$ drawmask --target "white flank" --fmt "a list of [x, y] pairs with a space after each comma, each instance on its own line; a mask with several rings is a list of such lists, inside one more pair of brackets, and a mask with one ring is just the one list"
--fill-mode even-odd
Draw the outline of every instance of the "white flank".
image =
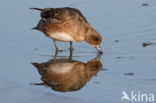
[[50, 37], [57, 40], [62, 41], [74, 41], [73, 37], [69, 34], [65, 33], [53, 33], [53, 35], [52, 33]]
[[51, 69], [48, 71], [52, 72], [56, 72], [54, 73], [60, 74], [67, 73], [71, 71], [76, 63], [57, 63], [59, 64], [54, 64], [49, 67], [48, 69]]

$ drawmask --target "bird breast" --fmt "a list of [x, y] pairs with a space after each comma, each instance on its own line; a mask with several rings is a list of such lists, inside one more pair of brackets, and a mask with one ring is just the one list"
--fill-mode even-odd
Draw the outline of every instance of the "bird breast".
[[59, 32], [55, 33], [50, 34], [50, 38], [61, 41], [67, 41], [65, 42], [71, 41], [75, 41], [71, 34], [66, 33], [62, 33]]

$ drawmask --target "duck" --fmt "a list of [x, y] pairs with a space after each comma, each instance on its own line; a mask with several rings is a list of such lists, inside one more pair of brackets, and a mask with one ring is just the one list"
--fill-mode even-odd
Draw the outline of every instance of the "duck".
[[45, 9], [37, 8], [31, 8], [29, 9], [38, 10], [42, 12], [40, 14], [41, 18], [37, 26], [32, 29], [38, 30], [45, 34], [48, 37], [52, 39], [55, 47], [57, 51], [61, 51], [58, 47], [55, 41], [68, 42], [70, 43], [70, 48], [68, 49], [72, 50], [74, 49], [72, 43], [73, 42], [80, 42], [85, 41], [90, 45], [96, 48], [99, 53], [101, 54], [103, 53], [101, 48], [100, 45], [102, 41], [102, 38], [100, 34], [91, 26], [87, 20], [79, 10], [75, 8], [68, 7], [65, 7], [61, 8], [43, 8]]

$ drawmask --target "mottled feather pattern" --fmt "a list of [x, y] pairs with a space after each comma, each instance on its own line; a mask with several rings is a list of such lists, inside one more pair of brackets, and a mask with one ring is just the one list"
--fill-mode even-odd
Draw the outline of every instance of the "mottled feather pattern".
[[72, 19], [74, 21], [81, 21], [82, 22], [83, 21], [87, 23], [89, 22], [86, 20], [86, 19], [79, 10], [72, 8], [66, 7], [64, 8], [50, 8], [46, 10], [48, 11], [42, 11], [41, 14], [42, 19], [43, 18], [47, 18], [45, 19], [50, 18], [55, 18], [55, 19], [63, 21], [64, 20], [68, 19]]
[[[37, 8], [30, 8], [33, 9], [41, 11], [41, 19], [38, 24], [34, 29], [36, 29], [42, 32], [48, 37], [54, 40], [55, 41], [57, 40], [58, 41], [70, 42], [70, 43], [74, 41], [79, 42], [86, 40], [86, 42], [94, 47], [96, 47], [100, 54], [102, 51], [100, 47], [100, 44], [102, 41], [101, 35], [94, 29], [91, 26], [81, 12], [77, 9], [68, 7], [63, 7], [65, 8], [47, 8], [43, 9]], [[57, 49], [56, 42], [53, 43], [55, 43], [56, 50]]]

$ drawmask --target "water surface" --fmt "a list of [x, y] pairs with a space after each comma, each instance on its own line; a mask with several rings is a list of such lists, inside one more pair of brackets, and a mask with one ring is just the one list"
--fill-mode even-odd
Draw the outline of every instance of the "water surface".
[[[156, 69], [156, 45], [151, 45], [143, 48], [141, 43], [156, 40], [156, 12], [156, 1], [154, 0], [104, 0], [88, 1], [90, 0], [80, 0], [76, 1], [72, 0], [64, 1], [66, 0], [30, 0], [32, 1], [24, 0], [16, 0], [12, 1], [6, 0], [4, 1], [0, 1], [0, 10], [1, 14], [0, 25], [1, 28], [0, 33], [0, 63], [1, 61], [0, 70], [0, 101], [8, 103], [10, 102], [17, 103], [38, 103], [47, 102], [70, 103], [68, 102], [83, 103], [89, 102], [98, 103], [121, 103], [122, 92], [123, 90], [129, 93], [132, 91], [144, 93], [152, 93], [156, 95]], [[40, 75], [37, 70], [31, 63], [43, 63], [52, 59], [55, 54], [55, 49], [52, 40], [47, 38], [40, 31], [31, 30], [32, 27], [36, 26], [39, 19], [39, 12], [35, 11], [31, 11], [27, 8], [34, 7], [64, 7], [66, 6], [74, 7], [81, 10], [81, 11], [91, 24], [103, 37], [102, 48], [104, 53], [101, 57], [100, 62], [102, 66], [99, 71], [86, 82], [79, 90], [73, 91], [62, 92], [54, 90], [49, 87], [41, 85], [33, 85], [31, 84], [43, 82]], [[77, 61], [85, 65], [91, 60], [97, 57], [97, 51], [85, 42], [74, 43], [75, 50], [73, 52], [72, 60]], [[57, 59], [68, 58], [70, 54], [69, 47], [69, 43], [58, 43], [59, 48], [61, 48], [65, 51], [58, 53]], [[147, 3], [149, 5], [144, 5], [143, 3]]]

